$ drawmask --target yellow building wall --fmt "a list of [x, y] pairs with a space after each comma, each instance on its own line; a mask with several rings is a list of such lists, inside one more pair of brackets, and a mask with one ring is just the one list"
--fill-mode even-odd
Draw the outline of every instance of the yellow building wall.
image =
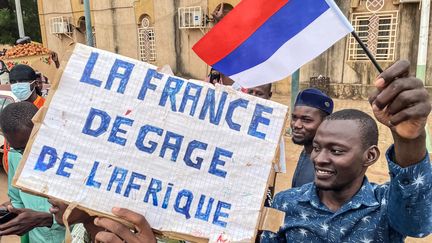
[[42, 43], [44, 46], [47, 46], [47, 34], [46, 30], [45, 19], [43, 13], [43, 0], [38, 0], [37, 2], [38, 10], [38, 14], [40, 26], [41, 33]]
[[[79, 27], [79, 19], [84, 16], [84, 5], [80, 3], [80, 0], [37, 0], [39, 17], [42, 40], [44, 45], [62, 55], [66, 48], [73, 43], [85, 43], [85, 36], [83, 33], [79, 33], [75, 28], [70, 38], [63, 35], [61, 36], [52, 35], [50, 32], [50, 19], [57, 16], [70, 17], [71, 19], [71, 24], [76, 27]], [[92, 23], [94, 19], [94, 13], [92, 10], [91, 15]], [[91, 1], [90, 4], [91, 10], [94, 2], [95, 1]]]
[[96, 32], [96, 39], [98, 48], [106, 50], [126, 56], [137, 59], [138, 55], [137, 42], [138, 42], [137, 33], [137, 25], [135, 21], [134, 0], [125, 1], [99, 0], [97, 1], [93, 1], [94, 25]]
[[72, 10], [70, 0], [38, 0], [38, 9], [41, 28], [41, 34], [44, 45], [48, 48], [58, 53], [60, 58], [70, 46], [70, 45], [74, 43], [73, 35], [70, 36], [73, 38], [70, 38], [65, 35], [57, 35], [51, 34], [50, 22], [50, 18], [62, 16], [65, 17], [69, 17], [73, 20]]
[[[78, 25], [78, 23], [79, 19], [85, 15], [84, 12], [84, 4], [82, 4], [81, 5], [80, 0], [70, 0], [72, 10], [73, 14], [74, 21], [74, 25]], [[93, 21], [94, 21], [94, 17], [93, 6], [94, 1], [90, 1], [91, 19]], [[93, 22], [92, 25], [93, 26], [94, 26]]]
[[136, 24], [139, 25], [141, 20], [141, 18], [140, 18], [143, 14], [147, 14], [150, 18], [152, 26], [153, 24], [154, 26], [155, 18], [154, 9], [154, 5], [153, 0], [139, 0], [134, 4], [135, 20]]
[[154, 12], [154, 25], [156, 37], [156, 53], [157, 55], [156, 60], [156, 65], [160, 66], [168, 64], [173, 70], [175, 73], [177, 68], [176, 61], [176, 49], [175, 45], [176, 39], [175, 40], [176, 27], [174, 21], [176, 10], [174, 5], [174, 1], [168, 0], [154, 0], [154, 7], [157, 11]]

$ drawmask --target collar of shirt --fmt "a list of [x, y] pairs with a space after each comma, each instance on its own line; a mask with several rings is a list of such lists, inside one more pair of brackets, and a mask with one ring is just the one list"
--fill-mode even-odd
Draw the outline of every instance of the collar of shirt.
[[[361, 188], [360, 189], [349, 202], [345, 203], [336, 213], [339, 214], [347, 211], [353, 209], [357, 209], [364, 205], [368, 207], [379, 206], [379, 202], [376, 199], [373, 186], [369, 183], [368, 179], [365, 177]], [[321, 201], [317, 193], [318, 189], [316, 187], [314, 183], [311, 183], [310, 188], [300, 196], [298, 200], [300, 202], [305, 202], [305, 203], [309, 202], [311, 206], [317, 209], [325, 211], [334, 213], [327, 208]]]

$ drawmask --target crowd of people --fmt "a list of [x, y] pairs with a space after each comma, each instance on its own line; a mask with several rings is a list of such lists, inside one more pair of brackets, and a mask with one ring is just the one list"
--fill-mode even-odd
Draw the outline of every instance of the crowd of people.
[[[362, 111], [353, 109], [334, 111], [334, 103], [330, 97], [318, 89], [310, 88], [299, 93], [291, 113], [290, 122], [293, 143], [304, 147], [299, 157], [292, 182], [292, 189], [277, 193], [270, 206], [285, 213], [285, 221], [278, 232], [262, 232], [257, 240], [264, 242], [403, 242], [407, 236], [424, 237], [432, 232], [432, 168], [426, 148], [425, 128], [431, 107], [428, 93], [420, 80], [409, 75], [409, 62], [399, 61], [379, 75], [375, 82], [376, 90], [370, 97], [370, 103], [375, 119]], [[64, 241], [66, 233], [63, 218], [68, 205], [60, 201], [27, 194], [10, 184], [19, 164], [33, 128], [32, 118], [45, 101], [41, 96], [42, 86], [35, 71], [27, 65], [16, 65], [10, 72], [11, 91], [21, 102], [10, 104], [0, 113], [0, 126], [7, 143], [5, 158], [8, 175], [8, 192], [9, 200], [0, 206], [14, 216], [8, 221], [0, 224], [0, 236], [11, 235], [21, 235], [21, 242], [35, 242], [56, 243]], [[127, 209], [127, 205], [118, 205], [111, 213], [135, 226], [132, 230], [117, 221], [108, 218], [92, 216], [78, 209], [73, 209], [66, 223], [73, 225], [72, 242], [156, 242], [157, 240], [144, 216]], [[390, 173], [390, 182], [380, 185], [369, 182], [365, 174], [368, 168], [377, 161], [381, 153], [378, 147], [378, 130], [376, 120], [391, 129], [394, 143], [385, 153]], [[264, 99], [270, 99], [272, 95], [270, 84], [242, 91]], [[230, 85], [233, 81], [215, 70], [211, 70], [208, 82]], [[284, 156], [281, 162], [285, 164]]]

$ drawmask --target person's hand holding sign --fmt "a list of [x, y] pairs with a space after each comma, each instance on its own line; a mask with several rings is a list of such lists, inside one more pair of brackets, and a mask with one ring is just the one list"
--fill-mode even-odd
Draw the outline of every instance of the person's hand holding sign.
[[[407, 61], [399, 61], [380, 74], [375, 82], [377, 90], [369, 99], [375, 116], [377, 120], [391, 129], [395, 140], [396, 156], [398, 163], [404, 163], [400, 166], [408, 166], [423, 159], [426, 150], [425, 145], [425, 127], [428, 116], [431, 110], [431, 105], [429, 99], [429, 95], [421, 80], [409, 76], [409, 66], [411, 64]], [[412, 147], [406, 151], [397, 150], [402, 147], [406, 150], [407, 146], [399, 146], [405, 144], [410, 143]]]
[[37, 227], [51, 227], [53, 223], [52, 215], [48, 213], [35, 211], [30, 209], [20, 208], [15, 208], [10, 205], [6, 208], [9, 212], [18, 216], [9, 221], [0, 225], [0, 236], [7, 235], [23, 235], [29, 231]]
[[157, 241], [154, 235], [150, 226], [144, 216], [124, 208], [113, 208], [112, 211], [114, 215], [129, 222], [135, 226], [136, 233], [133, 232], [128, 228], [124, 225], [111, 219], [105, 218], [95, 218], [95, 225], [102, 228], [106, 229], [108, 231], [102, 231], [96, 234], [96, 242], [113, 243], [119, 243], [123, 242], [132, 243], [153, 243]]

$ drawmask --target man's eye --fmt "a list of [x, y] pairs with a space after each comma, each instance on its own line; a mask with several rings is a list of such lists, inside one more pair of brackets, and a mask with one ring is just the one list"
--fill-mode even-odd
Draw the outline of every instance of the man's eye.
[[345, 152], [344, 151], [336, 149], [332, 149], [334, 150], [331, 150], [332, 154], [337, 155], [341, 155]]

